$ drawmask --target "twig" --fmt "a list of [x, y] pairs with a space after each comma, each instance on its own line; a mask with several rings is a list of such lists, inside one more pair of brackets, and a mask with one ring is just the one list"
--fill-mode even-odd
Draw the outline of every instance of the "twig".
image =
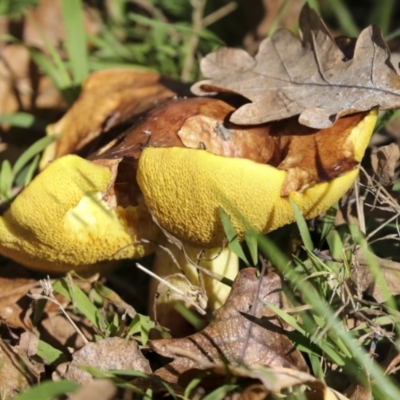
[[190, 0], [193, 7], [192, 20], [193, 32], [189, 40], [189, 48], [184, 63], [182, 70], [181, 76], [181, 80], [185, 81], [189, 80], [192, 69], [194, 65], [195, 53], [198, 45], [199, 39], [199, 33], [203, 27], [203, 16], [206, 0]]
[[165, 16], [160, 9], [159, 9], [153, 5], [150, 1], [146, 0], [128, 0], [131, 2], [137, 5], [142, 8], [146, 11], [152, 16], [158, 19], [163, 22], [168, 22], [167, 18]]
[[86, 344], [89, 342], [81, 330], [77, 326], [68, 314], [63, 307], [55, 297], [53, 293], [53, 288], [49, 277], [46, 279], [39, 281], [41, 286], [42, 286], [44, 295], [38, 294], [28, 294], [28, 296], [35, 300], [44, 299], [49, 301], [55, 304], [59, 307], [61, 311], [76, 331], [81, 337], [84, 343]]
[[231, 2], [212, 13], [203, 18], [202, 24], [204, 28], [216, 22], [235, 10], [237, 8], [238, 4], [234, 2]]

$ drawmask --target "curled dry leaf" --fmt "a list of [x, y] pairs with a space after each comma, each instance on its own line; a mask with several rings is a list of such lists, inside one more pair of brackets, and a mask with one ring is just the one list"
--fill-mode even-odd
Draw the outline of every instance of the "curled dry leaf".
[[22, 350], [17, 347], [12, 347], [0, 338], [0, 384], [2, 396], [6, 394], [8, 399], [12, 399], [19, 392], [30, 387], [30, 386], [39, 382], [40, 375], [43, 371], [43, 366], [32, 364], [28, 357], [23, 349]]
[[79, 383], [84, 383], [92, 380], [92, 376], [78, 367], [82, 366], [92, 366], [104, 371], [122, 369], [128, 369], [135, 370], [147, 373], [152, 373], [149, 364], [140, 351], [138, 345], [135, 341], [130, 341], [116, 337], [101, 340], [95, 343], [88, 343], [81, 349], [74, 353], [65, 373], [64, 378], [73, 380]]
[[395, 171], [398, 161], [400, 157], [400, 150], [398, 144], [392, 142], [391, 144], [384, 146], [378, 148], [372, 152], [371, 157], [371, 161], [374, 173], [375, 173], [380, 183], [384, 186], [388, 186], [394, 182], [395, 175]]
[[118, 125], [128, 123], [134, 117], [152, 108], [159, 103], [178, 94], [187, 94], [187, 85], [163, 77], [157, 73], [119, 68], [99, 71], [91, 74], [84, 84], [80, 96], [62, 119], [48, 127], [48, 135], [62, 134], [61, 138], [46, 149], [41, 161], [41, 169], [54, 159], [70, 153], [79, 153], [83, 155], [87, 155], [94, 151], [103, 144], [108, 142], [117, 134], [121, 133], [121, 129], [114, 133], [111, 129]]
[[295, 37], [289, 30], [280, 29], [271, 37], [263, 41], [255, 58], [250, 56], [243, 50], [228, 48], [221, 48], [205, 57], [201, 63], [202, 74], [209, 80], [199, 82], [191, 88], [194, 93], [200, 95], [212, 92], [234, 92], [243, 96], [253, 102], [241, 107], [230, 116], [230, 121], [239, 124], [257, 124], [287, 118], [300, 114], [299, 123], [314, 128], [327, 128], [344, 115], [365, 111], [378, 106], [382, 109], [398, 108], [400, 104], [400, 79], [390, 62], [390, 53], [378, 27], [370, 26], [362, 31], [356, 43], [353, 58], [348, 60], [331, 35], [325, 24], [314, 10], [306, 3], [300, 15], [299, 25], [301, 33], [301, 40]]
[[0, 277], [0, 320], [6, 324], [10, 328], [21, 328], [27, 331], [31, 332], [35, 329], [27, 312], [32, 302], [32, 300], [27, 296], [28, 292], [38, 284], [37, 279], [31, 279], [25, 274], [19, 277], [22, 269], [13, 263], [6, 266], [2, 266], [2, 273]]
[[157, 370], [156, 374], [168, 382], [184, 384], [180, 379], [185, 379], [183, 374], [209, 367], [211, 363], [220, 363], [223, 359], [234, 366], [243, 363], [250, 366], [254, 365], [281, 366], [306, 371], [308, 368], [302, 356], [284, 334], [284, 327], [271, 310], [266, 306], [265, 302], [270, 302], [281, 307], [281, 280], [277, 274], [271, 273], [261, 278], [257, 278], [255, 269], [247, 268], [238, 274], [226, 303], [214, 313], [214, 320], [203, 330], [186, 338], [153, 340], [149, 344], [152, 349], [161, 355], [175, 359], [170, 364]]

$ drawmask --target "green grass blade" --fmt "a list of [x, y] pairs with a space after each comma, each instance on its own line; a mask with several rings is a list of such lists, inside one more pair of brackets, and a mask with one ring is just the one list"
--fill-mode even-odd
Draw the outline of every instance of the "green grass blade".
[[77, 285], [73, 284], [71, 289], [66, 278], [62, 278], [53, 283], [53, 289], [74, 303], [79, 311], [90, 320], [93, 325], [101, 332], [104, 332], [108, 325], [107, 321], [102, 318], [99, 311], [86, 295]]
[[72, 71], [73, 80], [75, 84], [80, 86], [87, 76], [89, 72], [87, 47], [83, 13], [83, 5], [81, 0], [61, 0], [64, 23], [66, 34], [66, 46], [68, 53]]
[[356, 24], [346, 4], [343, 0], [335, 0], [335, 2], [332, 2], [331, 8], [336, 17], [336, 19], [340, 27], [346, 36], [357, 37], [359, 33], [359, 29]]
[[34, 157], [41, 152], [50, 144], [60, 136], [58, 135], [53, 135], [51, 136], [47, 136], [40, 139], [28, 148], [18, 159], [14, 165], [12, 172], [14, 177], [18, 174], [27, 163]]
[[7, 123], [13, 126], [23, 128], [27, 128], [36, 130], [40, 131], [44, 131], [46, 127], [47, 122], [40, 119], [31, 114], [22, 112], [18, 112], [16, 113], [4, 115], [0, 115], [0, 123]]
[[79, 389], [80, 385], [74, 382], [69, 381], [65, 380], [59, 381], [47, 381], [31, 387], [28, 391], [19, 394], [12, 399], [17, 400], [51, 400], [57, 397], [68, 393], [72, 393]]
[[225, 396], [230, 392], [238, 388], [239, 386], [240, 385], [232, 384], [226, 384], [214, 390], [203, 398], [203, 400], [218, 400], [226, 398]]
[[333, 227], [338, 209], [338, 203], [336, 203], [336, 204], [330, 207], [326, 213], [325, 217], [323, 219], [323, 223], [322, 230], [320, 238], [320, 248], [326, 239], [329, 233]]
[[47, 343], [41, 340], [39, 340], [37, 351], [37, 355], [47, 362], [50, 363], [54, 363], [57, 365], [63, 362], [67, 361], [67, 359], [63, 352], [53, 347]]
[[28, 48], [29, 51], [32, 58], [35, 63], [41, 70], [44, 73], [49, 77], [58, 90], [62, 90], [71, 85], [71, 81], [70, 81], [69, 77], [62, 72], [51, 62], [48, 57], [38, 50], [33, 48]]
[[24, 176], [23, 186], [26, 187], [32, 180], [35, 172], [38, 167], [40, 159], [40, 155], [36, 155], [30, 164], [26, 171], [25, 178]]
[[300, 210], [295, 202], [291, 199], [290, 200], [290, 201], [296, 220], [297, 225], [299, 229], [301, 237], [303, 241], [305, 248], [311, 252], [314, 250], [314, 246], [311, 237], [307, 224]]
[[237, 234], [233, 225], [230, 220], [228, 214], [221, 208], [219, 208], [219, 213], [223, 227], [229, 243], [228, 245], [231, 250], [241, 259], [248, 265], [250, 265], [242, 249], [238, 239]]
[[253, 264], [255, 267], [258, 263], [258, 253], [257, 234], [254, 230], [250, 229], [245, 232], [245, 238], [247, 246], [249, 250], [250, 254]]
[[4, 200], [8, 199], [10, 196], [10, 192], [12, 185], [13, 179], [12, 168], [10, 162], [7, 160], [3, 160], [0, 171], [0, 198]]
[[373, 6], [370, 12], [369, 20], [369, 24], [375, 24], [379, 26], [382, 31], [383, 35], [387, 35], [390, 25], [390, 24], [396, 3], [396, 0], [381, 0], [373, 2]]

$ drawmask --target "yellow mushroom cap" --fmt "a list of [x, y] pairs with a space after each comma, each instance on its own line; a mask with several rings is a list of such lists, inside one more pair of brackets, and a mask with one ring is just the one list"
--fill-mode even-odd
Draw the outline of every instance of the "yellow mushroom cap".
[[45, 271], [62, 272], [72, 269], [79, 271], [94, 269], [93, 264], [104, 261], [134, 257], [142, 257], [153, 250], [150, 245], [138, 244], [132, 245], [140, 238], [153, 240], [158, 234], [158, 229], [152, 222], [145, 205], [118, 207], [112, 210], [102, 198], [103, 194], [110, 183], [111, 173], [109, 168], [97, 165], [74, 155], [68, 155], [53, 162], [29, 184], [0, 219], [0, 253], [34, 269]]
[[[144, 150], [139, 162], [137, 179], [147, 204], [161, 225], [173, 234], [195, 246], [210, 247], [220, 246], [225, 236], [218, 211], [221, 206], [229, 215], [239, 237], [243, 238], [245, 230], [251, 227], [260, 232], [265, 233], [278, 228], [295, 220], [290, 201], [291, 197], [299, 207], [305, 218], [312, 218], [322, 213], [343, 196], [353, 183], [358, 173], [358, 167], [330, 181], [316, 184], [301, 192], [292, 191], [287, 197], [281, 197], [281, 190], [288, 172], [268, 165], [258, 163], [247, 159], [228, 157], [212, 154], [205, 150], [182, 148], [163, 148], [149, 147]], [[348, 138], [349, 147], [353, 146], [353, 157], [357, 162], [361, 161], [375, 126], [378, 110], [373, 110], [353, 129]]]

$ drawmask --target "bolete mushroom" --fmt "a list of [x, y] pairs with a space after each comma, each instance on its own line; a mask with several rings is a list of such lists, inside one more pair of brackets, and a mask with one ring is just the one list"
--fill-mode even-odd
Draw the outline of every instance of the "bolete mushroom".
[[[100, 151], [88, 161], [75, 156], [67, 156], [53, 162], [20, 194], [0, 221], [0, 252], [30, 267], [43, 270], [96, 269], [98, 262], [130, 257], [139, 257], [153, 250], [150, 244], [142, 243], [141, 238], [157, 242], [160, 232], [150, 217], [149, 211], [161, 227], [186, 244], [192, 260], [201, 249], [209, 248], [211, 253], [219, 254], [215, 249], [222, 246], [225, 236], [218, 211], [221, 207], [228, 213], [241, 240], [249, 227], [263, 234], [295, 220], [289, 199], [294, 200], [306, 218], [312, 218], [326, 210], [350, 188], [358, 174], [358, 167], [370, 139], [377, 116], [377, 109], [340, 118], [332, 128], [318, 131], [302, 126], [294, 119], [254, 126], [239, 126], [228, 122], [229, 116], [236, 108], [221, 100], [203, 98], [170, 100], [154, 110], [126, 133], [124, 139], [114, 146]], [[218, 265], [218, 272], [236, 274], [238, 262], [224, 250], [222, 266], [217, 263], [222, 257], [208, 263], [210, 268]], [[159, 252], [154, 272], [162, 277], [169, 273], [171, 264], [168, 254], [162, 257]], [[217, 307], [223, 299], [215, 300], [216, 285], [212, 284], [206, 289]], [[188, 265], [182, 265], [188, 276], [196, 277], [196, 271]]]
[[68, 155], [54, 161], [42, 172], [19, 194], [10, 207], [0, 219], [0, 253], [15, 260], [32, 269], [47, 272], [66, 272], [72, 269], [79, 272], [105, 269], [107, 261], [125, 258], [139, 258], [154, 251], [154, 245], [137, 242], [138, 238], [157, 239], [159, 232], [158, 227], [152, 223], [151, 218], [143, 202], [125, 206], [110, 207], [104, 195], [112, 180], [113, 171], [104, 166], [98, 165], [74, 155]]

